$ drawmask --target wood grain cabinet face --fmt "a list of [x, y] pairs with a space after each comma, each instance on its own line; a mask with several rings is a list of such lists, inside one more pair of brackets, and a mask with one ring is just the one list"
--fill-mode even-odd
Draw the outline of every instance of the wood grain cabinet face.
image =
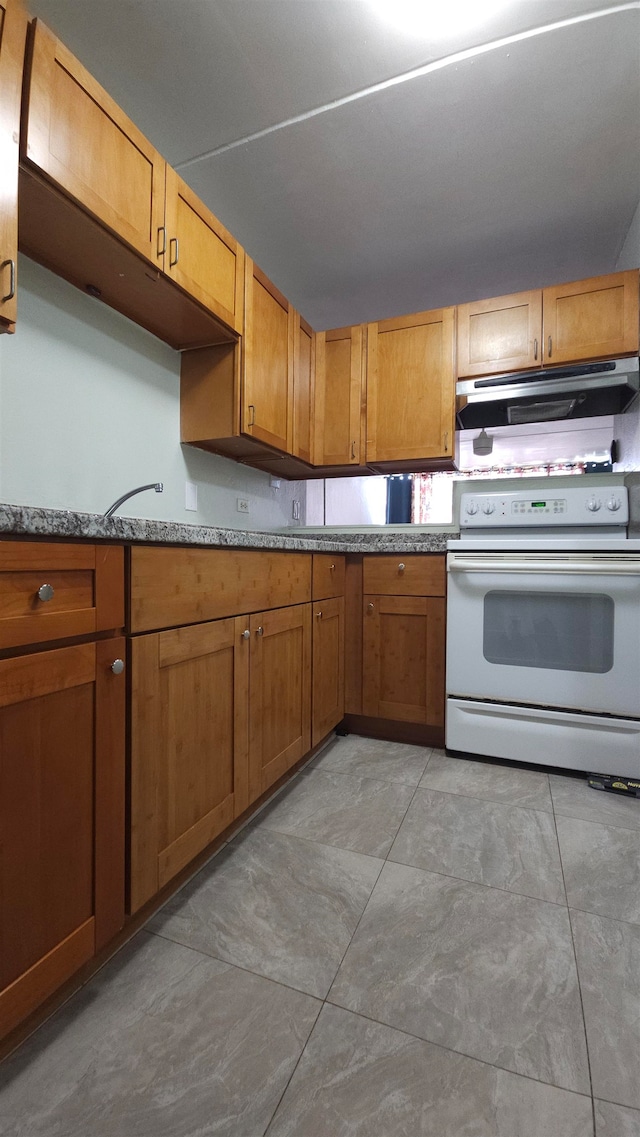
[[454, 450], [455, 376], [454, 361], [455, 308], [448, 308], [369, 324], [367, 339], [367, 434], [366, 461], [370, 464], [427, 459], [452, 458]]
[[344, 647], [345, 635], [344, 612], [344, 596], [321, 600], [312, 606], [312, 722], [311, 745], [316, 747], [344, 717]]
[[363, 356], [363, 327], [356, 326], [336, 329], [317, 334], [316, 347], [316, 374], [314, 463], [319, 466], [359, 466], [364, 460], [362, 429]]
[[542, 294], [540, 289], [457, 306], [457, 372], [460, 377], [488, 375], [505, 371], [533, 368], [541, 365], [543, 348], [542, 343]]
[[295, 314], [293, 409], [293, 433], [291, 453], [307, 463], [312, 463], [313, 440], [312, 433], [312, 411], [315, 387], [316, 355], [316, 336], [311, 327], [302, 318], [299, 313]]
[[637, 269], [626, 272], [588, 279], [543, 290], [543, 338], [544, 364], [550, 366], [566, 362], [637, 353], [639, 342], [639, 275]]
[[243, 342], [243, 377], [242, 432], [275, 448], [287, 452], [291, 451], [293, 407], [294, 310], [286, 299], [257, 267], [247, 257], [245, 285], [245, 332]]
[[162, 269], [163, 263], [161, 234], [164, 221], [165, 161], [81, 63], [37, 20], [33, 36], [24, 157], [32, 164], [138, 252]]
[[0, 863], [0, 1037], [11, 1030], [120, 930], [124, 920], [124, 795], [125, 675], [111, 672], [111, 662], [126, 653], [124, 639], [113, 639], [0, 660], [0, 823], [3, 853]]
[[182, 287], [239, 334], [243, 331], [244, 299], [244, 253], [238, 243], [171, 167], [166, 165], [166, 180], [165, 227], [163, 241], [166, 245], [164, 260], [165, 271]]
[[326, 554], [313, 554], [312, 571], [312, 600], [319, 600], [329, 597], [343, 596], [345, 591], [345, 556]]
[[305, 604], [251, 615], [249, 625], [251, 636], [250, 706], [250, 801], [255, 800], [310, 750], [311, 684], [311, 604]]
[[136, 911], [224, 830], [248, 806], [248, 696], [250, 643], [242, 634], [248, 627], [247, 619], [239, 617], [143, 636], [132, 640], [131, 805], [131, 859], [130, 910]]
[[22, 70], [27, 23], [26, 15], [16, 0], [0, 0], [0, 333], [13, 330], [17, 312], [18, 180], [20, 102]]
[[443, 726], [444, 716], [445, 600], [441, 598], [412, 596], [365, 595], [363, 627], [363, 713], [368, 716], [434, 726]]

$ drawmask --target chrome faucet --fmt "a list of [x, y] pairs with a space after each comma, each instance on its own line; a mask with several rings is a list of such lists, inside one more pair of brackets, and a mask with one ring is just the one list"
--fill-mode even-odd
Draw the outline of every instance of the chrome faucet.
[[108, 518], [112, 517], [118, 508], [127, 500], [133, 496], [144, 491], [153, 489], [157, 493], [163, 493], [163, 483], [160, 482], [156, 483], [152, 483], [140, 486], [129, 491], [117, 499], [108, 509], [104, 514], [104, 518]]

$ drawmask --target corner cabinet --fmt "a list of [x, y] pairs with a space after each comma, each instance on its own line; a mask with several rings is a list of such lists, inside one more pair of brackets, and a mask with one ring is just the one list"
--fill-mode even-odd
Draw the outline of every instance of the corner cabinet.
[[17, 313], [18, 189], [20, 103], [24, 49], [27, 26], [27, 18], [18, 0], [0, 0], [0, 332], [13, 331]]
[[452, 466], [455, 446], [455, 308], [448, 308], [377, 322], [367, 327], [367, 430], [366, 463], [382, 472], [388, 470], [446, 468]]
[[[125, 702], [125, 640], [116, 634], [124, 622], [124, 577], [122, 548], [1, 541], [0, 546], [0, 827], [3, 837], [0, 864], [0, 1037], [9, 1033], [117, 934], [124, 922]], [[24, 653], [29, 644], [38, 644], [38, 649]], [[60, 647], [71, 636], [76, 642]], [[20, 644], [21, 654], [10, 654]]]

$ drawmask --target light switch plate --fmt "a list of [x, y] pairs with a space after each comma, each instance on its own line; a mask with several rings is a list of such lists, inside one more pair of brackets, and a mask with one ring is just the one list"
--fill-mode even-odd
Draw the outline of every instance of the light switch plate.
[[197, 511], [197, 484], [186, 480], [185, 487], [185, 510]]
[[300, 501], [295, 498], [292, 502], [292, 520], [300, 520]]

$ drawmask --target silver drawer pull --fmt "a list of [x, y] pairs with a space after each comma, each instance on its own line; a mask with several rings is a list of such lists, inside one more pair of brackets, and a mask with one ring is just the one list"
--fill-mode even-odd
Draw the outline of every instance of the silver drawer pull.
[[245, 629], [242, 633], [242, 638], [246, 640], [250, 638], [251, 633], [249, 629]]
[[40, 600], [44, 602], [49, 601], [54, 597], [54, 589], [49, 583], [41, 585], [37, 592], [37, 596]]
[[122, 674], [125, 668], [125, 664], [123, 660], [118, 658], [112, 662], [111, 666], [111, 670], [113, 674], [117, 676]]
[[335, 563], [332, 563], [330, 566], [330, 571], [334, 571], [336, 567]]
[[374, 611], [374, 604], [372, 603], [368, 603], [367, 607], [370, 612]]

